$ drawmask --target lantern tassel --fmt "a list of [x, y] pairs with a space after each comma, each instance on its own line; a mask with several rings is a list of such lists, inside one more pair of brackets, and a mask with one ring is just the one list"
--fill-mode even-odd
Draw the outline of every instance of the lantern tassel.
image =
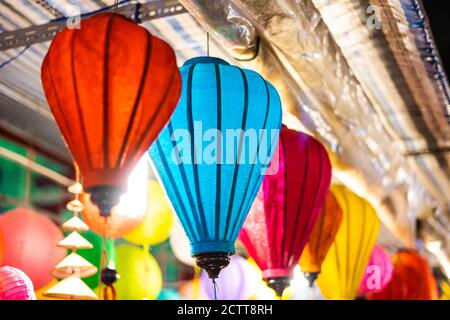
[[217, 283], [214, 277], [212, 280], [214, 295], [214, 300], [217, 300], [217, 294], [218, 288]]

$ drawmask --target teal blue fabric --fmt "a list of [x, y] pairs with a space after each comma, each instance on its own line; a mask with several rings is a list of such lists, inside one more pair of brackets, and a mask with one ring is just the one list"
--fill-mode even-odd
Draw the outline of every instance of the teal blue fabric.
[[[210, 57], [199, 57], [187, 61], [180, 69], [182, 77], [182, 94], [177, 107], [169, 122], [150, 149], [149, 153], [160, 180], [191, 243], [191, 255], [208, 252], [219, 252], [234, 253], [234, 243], [261, 184], [262, 178], [276, 147], [281, 126], [281, 102], [276, 89], [256, 72], [230, 65], [221, 59]], [[239, 135], [237, 129], [244, 133]]]

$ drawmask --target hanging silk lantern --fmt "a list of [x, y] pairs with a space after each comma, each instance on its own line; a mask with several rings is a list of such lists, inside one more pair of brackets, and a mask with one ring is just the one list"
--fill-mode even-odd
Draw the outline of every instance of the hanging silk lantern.
[[335, 197], [332, 192], [329, 192], [326, 199], [321, 213], [314, 226], [308, 241], [301, 255], [300, 264], [301, 269], [308, 281], [310, 287], [312, 287], [317, 277], [321, 270], [321, 266], [329, 249], [332, 244], [339, 229], [342, 219], [342, 211]]
[[149, 151], [162, 184], [181, 223], [190, 241], [191, 255], [195, 257], [198, 265], [207, 271], [211, 278], [217, 278], [219, 271], [229, 263], [229, 255], [235, 251], [234, 243], [260, 185], [264, 174], [277, 143], [281, 124], [281, 105], [279, 96], [275, 88], [256, 72], [235, 67], [220, 59], [211, 57], [198, 57], [187, 61], [180, 69], [183, 83], [181, 99], [169, 123], [161, 133]]
[[252, 278], [250, 274], [253, 270], [245, 258], [236, 255], [231, 257], [230, 265], [222, 271], [219, 278], [212, 284], [208, 277], [207, 273], [203, 271], [200, 278], [201, 286], [207, 297], [211, 300], [215, 299], [217, 294], [218, 300], [247, 300], [253, 292], [252, 286], [255, 284], [251, 282]]
[[148, 183], [148, 202], [146, 211], [142, 222], [135, 228], [123, 236], [128, 241], [140, 245], [149, 246], [158, 244], [166, 240], [170, 234], [174, 219], [172, 210], [166, 198], [158, 181], [154, 180], [150, 180]]
[[132, 169], [151, 144], [170, 117], [178, 100], [180, 88], [180, 78], [173, 49], [167, 43], [152, 35], [144, 28], [123, 16], [112, 13], [100, 13], [82, 21], [79, 29], [65, 28], [55, 36], [45, 57], [41, 69], [43, 87], [51, 110], [70, 151], [80, 169], [85, 189], [91, 194], [92, 200], [99, 208], [103, 216], [109, 216], [111, 209], [119, 202], [119, 195], [126, 191], [126, 180]]
[[386, 287], [382, 290], [368, 295], [368, 300], [438, 300], [438, 291], [436, 281], [433, 276], [431, 269], [425, 258], [420, 255], [417, 251], [411, 250], [402, 250], [395, 254], [392, 259], [394, 266], [393, 277]]
[[111, 210], [111, 215], [106, 218], [102, 216], [97, 206], [92, 203], [90, 194], [82, 194], [81, 200], [85, 208], [81, 213], [84, 221], [91, 229], [107, 238], [118, 238], [122, 237], [128, 232], [134, 229], [143, 221], [147, 208], [148, 160], [148, 156], [143, 156], [133, 170], [128, 178], [128, 191], [124, 194], [120, 196], [120, 200], [118, 205]]
[[274, 174], [265, 177], [257, 197], [240, 233], [240, 239], [246, 248], [250, 257], [256, 262], [263, 272], [263, 278], [272, 289], [280, 296], [289, 284], [293, 276], [293, 269], [297, 265], [302, 252], [310, 235], [315, 222], [321, 212], [331, 181], [331, 165], [326, 150], [317, 140], [306, 134], [289, 129], [283, 126], [278, 147], [278, 171]]
[[42, 287], [52, 280], [52, 269], [66, 256], [67, 250], [56, 247], [56, 243], [64, 238], [62, 233], [54, 223], [44, 215], [27, 208], [16, 208], [0, 215], [0, 233], [3, 237], [4, 245], [0, 254], [3, 258], [2, 264], [17, 268], [26, 273], [33, 283], [36, 290]]
[[163, 281], [162, 278], [162, 273], [157, 262], [151, 254], [145, 249], [127, 244], [122, 244], [117, 246], [116, 250], [117, 262], [117, 269], [120, 274], [120, 278], [117, 281], [117, 299], [122, 300], [143, 300], [141, 299], [151, 300], [156, 299], [162, 288]]
[[318, 285], [326, 299], [353, 299], [357, 296], [357, 291], [367, 265], [378, 234], [380, 223], [374, 208], [365, 200], [354, 193], [344, 186], [340, 185], [333, 185], [330, 190], [336, 198], [343, 212], [343, 218], [334, 242], [330, 248], [326, 257], [322, 265], [322, 270], [318, 277], [317, 281]]
[[30, 278], [22, 271], [16, 268], [8, 266], [2, 266], [0, 269], [0, 300], [36, 300], [33, 284]]
[[393, 271], [393, 264], [390, 256], [388, 252], [379, 245], [375, 245], [372, 251], [370, 259], [365, 271], [365, 272], [358, 291], [363, 294], [366, 294], [381, 291], [385, 288], [392, 279]]

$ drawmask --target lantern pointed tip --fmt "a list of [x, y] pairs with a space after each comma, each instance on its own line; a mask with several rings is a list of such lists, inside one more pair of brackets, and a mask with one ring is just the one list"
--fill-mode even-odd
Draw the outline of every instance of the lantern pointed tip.
[[267, 286], [274, 290], [277, 296], [281, 298], [285, 289], [290, 286], [290, 278], [288, 277], [272, 277], [274, 278], [270, 278], [266, 279]]
[[319, 272], [305, 272], [304, 275], [308, 282], [309, 287], [312, 288], [313, 288], [315, 282], [319, 274]]
[[206, 271], [210, 279], [214, 279], [218, 278], [220, 271], [224, 268], [229, 265], [230, 261], [230, 257], [228, 253], [222, 252], [212, 252], [208, 253], [201, 253], [194, 256], [195, 259], [198, 266]]

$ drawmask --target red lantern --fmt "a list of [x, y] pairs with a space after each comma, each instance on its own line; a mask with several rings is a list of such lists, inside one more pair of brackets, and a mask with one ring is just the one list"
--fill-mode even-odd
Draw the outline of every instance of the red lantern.
[[101, 13], [81, 22], [81, 29], [64, 29], [55, 36], [42, 65], [42, 81], [45, 93], [52, 112], [71, 153], [80, 168], [84, 186], [92, 195], [93, 200], [100, 208], [103, 216], [108, 216], [112, 207], [116, 205], [120, 194], [125, 192], [127, 176], [169, 119], [177, 103], [180, 94], [181, 80], [173, 50], [166, 42], [152, 35], [144, 28], [139, 26], [132, 21], [120, 15], [112, 13]]
[[306, 134], [289, 129], [283, 125], [278, 146], [278, 171], [273, 175], [267, 175], [264, 179], [260, 190], [241, 231], [240, 238], [248, 252], [263, 272], [263, 279], [281, 296], [284, 289], [289, 285], [294, 268], [298, 263], [301, 254], [311, 233], [314, 224], [320, 213], [330, 186], [331, 178], [331, 165], [326, 150], [317, 140]]
[[47, 217], [30, 209], [24, 208], [16, 208], [0, 215], [0, 234], [3, 238], [4, 245], [0, 256], [3, 256], [2, 264], [18, 268], [27, 274], [33, 282], [35, 289], [39, 289], [51, 281], [52, 277], [51, 273], [55, 265], [65, 257], [67, 252], [65, 249], [57, 247], [56, 244], [64, 238], [62, 233], [56, 225]]
[[417, 251], [411, 250], [402, 250], [393, 256], [394, 270], [392, 279], [384, 290], [367, 295], [369, 300], [438, 300], [438, 291], [436, 281], [433, 276], [431, 269], [426, 260]]

